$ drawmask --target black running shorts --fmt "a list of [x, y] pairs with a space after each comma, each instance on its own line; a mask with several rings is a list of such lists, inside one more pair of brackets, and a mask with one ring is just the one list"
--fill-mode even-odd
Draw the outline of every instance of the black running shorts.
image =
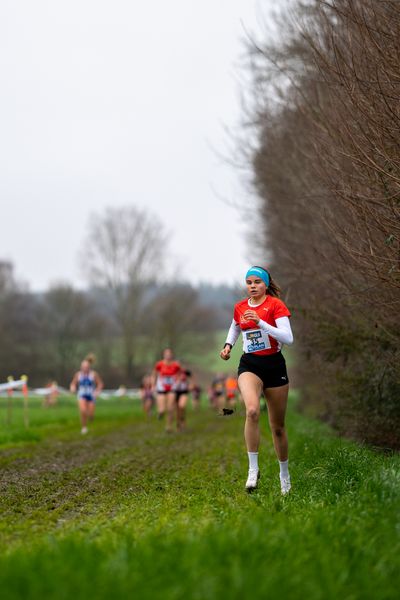
[[238, 376], [246, 372], [250, 372], [255, 374], [262, 380], [264, 389], [269, 388], [281, 387], [289, 383], [285, 360], [281, 352], [268, 355], [259, 355], [251, 353], [244, 353], [241, 357], [238, 369]]

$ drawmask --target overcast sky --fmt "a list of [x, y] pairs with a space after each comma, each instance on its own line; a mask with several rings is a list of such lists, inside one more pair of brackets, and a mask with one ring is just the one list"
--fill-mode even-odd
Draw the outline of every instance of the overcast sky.
[[227, 152], [228, 140], [225, 128], [232, 131], [240, 122], [240, 59], [243, 54], [243, 27], [254, 29], [262, 3], [264, 12], [275, 0], [169, 0], [2, 0], [0, 7], [0, 188], [2, 233], [0, 239], [0, 258], [13, 260], [18, 276], [27, 281], [33, 290], [43, 290], [54, 281], [67, 280], [81, 287], [85, 282], [78, 267], [78, 256], [90, 214], [110, 205], [135, 204], [160, 216], [170, 234], [173, 260], [180, 264], [184, 277], [195, 283], [202, 281], [235, 283], [242, 278], [252, 253], [245, 242], [243, 216], [217, 198], [216, 194], [242, 204], [250, 201], [243, 174], [217, 157]]

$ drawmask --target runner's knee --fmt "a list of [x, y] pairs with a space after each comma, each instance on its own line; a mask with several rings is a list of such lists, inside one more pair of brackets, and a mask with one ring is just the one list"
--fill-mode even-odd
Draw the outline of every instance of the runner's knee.
[[255, 407], [248, 407], [246, 410], [246, 417], [250, 420], [256, 422], [259, 420], [260, 411], [259, 408]]
[[277, 425], [273, 425], [272, 423], [271, 427], [273, 434], [275, 437], [279, 438], [283, 437], [283, 436], [285, 432], [285, 427], [283, 426]]

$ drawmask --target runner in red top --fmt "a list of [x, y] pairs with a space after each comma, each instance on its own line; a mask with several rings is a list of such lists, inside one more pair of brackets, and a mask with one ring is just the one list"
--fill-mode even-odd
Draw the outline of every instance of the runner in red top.
[[250, 306], [257, 314], [258, 318], [267, 324], [276, 327], [276, 319], [283, 317], [290, 317], [290, 312], [282, 301], [277, 297], [267, 295], [262, 303], [258, 305], [251, 304], [247, 298], [236, 304], [234, 308], [234, 321], [238, 324], [243, 334], [243, 351], [259, 355], [267, 355], [274, 354], [280, 351], [283, 344], [271, 335], [268, 335], [268, 329], [265, 328], [266, 334], [257, 321], [250, 319], [248, 313]]
[[280, 298], [280, 288], [273, 280], [266, 269], [257, 266], [249, 269], [246, 275], [248, 298], [236, 304], [234, 310], [234, 317], [223, 349], [220, 354], [222, 359], [228, 360], [233, 346], [242, 332], [243, 339], [243, 351], [238, 370], [238, 385], [246, 407], [245, 437], [249, 460], [249, 470], [246, 488], [249, 492], [256, 488], [260, 473], [258, 466], [260, 397], [263, 391], [267, 401], [269, 418], [275, 450], [280, 463], [280, 481], [282, 494], [287, 494], [291, 488], [288, 466], [288, 445], [285, 427], [285, 417], [289, 385], [285, 361], [281, 351], [282, 344], [292, 344], [293, 337], [289, 320], [290, 312]]
[[180, 362], [174, 360], [172, 350], [168, 348], [163, 351], [163, 359], [157, 362], [153, 370], [153, 381], [155, 385], [157, 396], [157, 404], [158, 416], [160, 419], [164, 417], [165, 412], [167, 412], [167, 423], [166, 430], [171, 432], [173, 422], [176, 396], [175, 389], [178, 376], [181, 370]]
[[225, 386], [226, 396], [228, 407], [232, 408], [235, 406], [236, 402], [238, 386], [237, 378], [233, 376], [228, 376], [225, 381]]

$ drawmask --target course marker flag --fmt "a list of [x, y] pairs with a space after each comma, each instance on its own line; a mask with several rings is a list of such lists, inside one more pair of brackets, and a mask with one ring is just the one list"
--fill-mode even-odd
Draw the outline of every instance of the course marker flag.
[[28, 393], [28, 378], [26, 375], [22, 375], [21, 380], [23, 381], [22, 390], [23, 395], [24, 399], [24, 423], [26, 428], [30, 427], [29, 426], [29, 406], [28, 402], [29, 398]]
[[[8, 397], [7, 404], [7, 425], [11, 425], [12, 420], [13, 404], [13, 388], [8, 388], [7, 391], [7, 399]], [[7, 379], [9, 384], [10, 383], [14, 381], [13, 376], [9, 376]]]

